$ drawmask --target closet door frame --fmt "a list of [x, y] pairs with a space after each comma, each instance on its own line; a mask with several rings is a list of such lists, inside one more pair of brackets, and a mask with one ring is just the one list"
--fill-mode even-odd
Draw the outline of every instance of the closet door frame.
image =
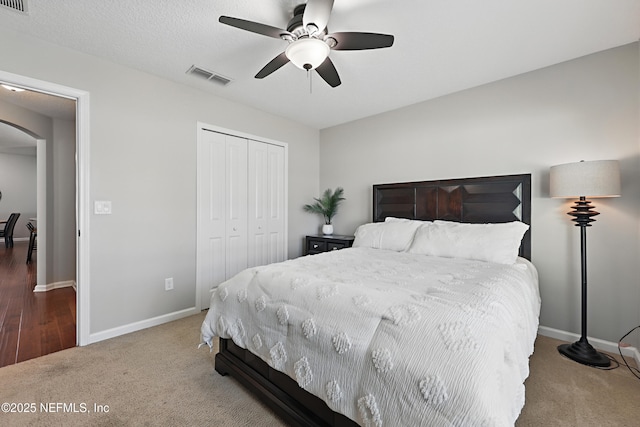
[[[283, 251], [285, 255], [288, 254], [288, 152], [288, 144], [284, 142], [274, 140], [267, 138], [209, 124], [201, 122], [197, 122], [197, 157], [200, 158], [203, 154], [203, 132], [215, 132], [236, 137], [268, 144], [284, 148], [283, 183], [283, 197], [284, 203], [283, 214], [284, 218], [283, 243]], [[206, 172], [200, 169], [200, 162], [196, 161], [198, 165], [197, 172], [197, 202], [196, 242], [196, 307], [200, 309], [207, 309], [209, 305], [209, 300], [203, 301], [204, 275], [202, 272], [203, 266], [203, 262], [200, 251], [202, 246], [200, 229], [202, 221], [201, 191], [200, 184]]]

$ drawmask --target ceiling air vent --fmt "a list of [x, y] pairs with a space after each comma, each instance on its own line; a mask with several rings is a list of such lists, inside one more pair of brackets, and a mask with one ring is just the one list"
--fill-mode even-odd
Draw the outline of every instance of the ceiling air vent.
[[187, 70], [187, 74], [191, 74], [222, 85], [226, 85], [232, 81], [230, 78], [221, 75], [194, 65]]
[[0, 8], [11, 10], [17, 12], [24, 14], [28, 14], [27, 0], [0, 0]]

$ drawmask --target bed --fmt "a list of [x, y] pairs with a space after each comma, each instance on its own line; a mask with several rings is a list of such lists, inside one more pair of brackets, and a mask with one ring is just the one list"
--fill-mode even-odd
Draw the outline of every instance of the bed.
[[[233, 376], [292, 425], [311, 426], [454, 425], [513, 425], [524, 404], [524, 384], [537, 329], [540, 304], [535, 267], [530, 263], [531, 247], [530, 174], [373, 185], [373, 222], [358, 227], [354, 248], [303, 257], [281, 263], [249, 269], [220, 285], [213, 295], [211, 307], [202, 326], [203, 341], [213, 348], [213, 340], [219, 336], [219, 350], [215, 357], [215, 368], [220, 374]], [[479, 236], [508, 236], [513, 248], [513, 227], [518, 228], [515, 250], [503, 253], [478, 242]]]

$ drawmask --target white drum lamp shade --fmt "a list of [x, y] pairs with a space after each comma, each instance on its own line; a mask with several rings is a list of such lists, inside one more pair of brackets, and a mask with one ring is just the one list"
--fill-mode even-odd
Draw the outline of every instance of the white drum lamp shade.
[[619, 163], [615, 160], [600, 160], [598, 161], [584, 161], [553, 166], [550, 169], [550, 197], [563, 198], [596, 197], [615, 197], [620, 196], [620, 180]]

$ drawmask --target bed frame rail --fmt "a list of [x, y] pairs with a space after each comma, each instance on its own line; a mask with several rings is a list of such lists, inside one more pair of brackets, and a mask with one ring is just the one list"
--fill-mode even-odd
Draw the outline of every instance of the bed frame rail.
[[223, 376], [230, 375], [242, 384], [287, 422], [289, 425], [303, 427], [355, 427], [356, 423], [343, 415], [332, 411], [325, 402], [299, 387], [297, 383], [286, 375], [272, 368], [259, 358], [248, 351], [237, 346], [230, 339], [219, 339], [220, 350], [215, 356], [215, 370]]

